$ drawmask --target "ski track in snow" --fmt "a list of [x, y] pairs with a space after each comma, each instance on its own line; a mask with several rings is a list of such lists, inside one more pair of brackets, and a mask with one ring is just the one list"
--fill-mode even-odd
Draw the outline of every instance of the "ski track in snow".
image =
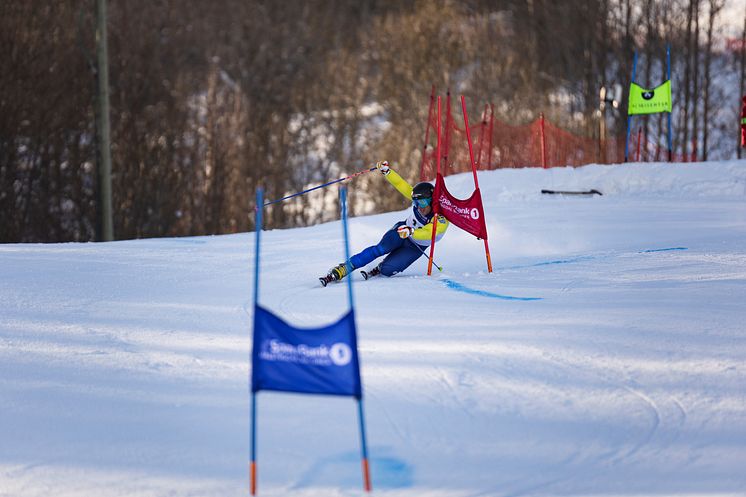
[[[674, 443], [678, 434], [665, 440], [659, 429], [664, 425], [669, 432], [679, 433], [686, 422], [687, 416], [685, 407], [673, 396], [660, 396], [648, 391], [645, 386], [628, 379], [618, 380], [585, 365], [566, 361], [559, 356], [544, 354], [557, 368], [566, 370], [566, 377], [581, 378], [585, 377], [600, 381], [619, 398], [627, 398], [639, 405], [647, 420], [645, 426], [637, 426], [635, 437], [596, 455], [597, 463], [606, 465], [609, 469], [620, 466], [634, 459], [635, 455], [646, 449], [656, 436], [663, 445], [659, 452]], [[523, 479], [508, 480], [488, 491], [463, 494], [476, 496], [499, 495], [503, 497], [517, 497], [551, 489], [582, 476], [583, 468], [574, 466], [584, 456], [582, 448], [576, 448], [551, 470], [545, 472], [527, 485]], [[463, 412], [467, 418], [471, 418], [474, 405], [465, 403], [461, 397], [464, 387], [468, 388], [467, 373], [455, 373], [436, 366], [430, 378], [439, 388], [426, 396], [432, 406], [444, 405], [449, 409], [454, 407]], [[501, 268], [495, 271], [522, 271], [579, 262], [591, 263], [620, 258], [628, 258], [637, 255], [655, 255], [686, 251], [687, 247], [667, 247], [633, 251], [580, 255], [569, 258]], [[488, 297], [517, 302], [521, 301], [542, 300], [538, 298], [526, 298], [498, 295], [487, 291], [468, 288], [443, 275], [428, 280], [442, 283], [447, 287], [476, 297]], [[317, 319], [317, 315], [295, 311], [295, 304], [308, 289], [299, 286], [281, 298], [279, 308], [295, 322], [302, 322], [308, 318]], [[398, 421], [384, 407], [382, 411], [393, 431], [401, 441], [409, 444], [413, 442], [407, 428], [400, 426]], [[398, 276], [392, 277], [405, 281], [419, 280], [423, 277]], [[299, 488], [312, 482], [310, 478], [298, 481], [294, 488]], [[373, 285], [385, 279], [376, 279], [354, 284]], [[335, 286], [346, 288], [346, 281]], [[566, 291], [573, 285], [568, 285], [561, 290]], [[443, 404], [442, 399], [449, 399], [449, 403]]]

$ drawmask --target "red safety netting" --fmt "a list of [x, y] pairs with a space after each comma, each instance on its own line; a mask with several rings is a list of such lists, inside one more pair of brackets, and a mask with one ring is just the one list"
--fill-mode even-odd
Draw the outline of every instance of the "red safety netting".
[[[628, 156], [629, 162], [664, 162], [669, 161], [667, 148], [649, 140], [646, 135], [642, 133], [642, 129], [639, 127], [637, 132], [631, 134]], [[671, 162], [697, 162], [696, 140], [693, 139], [691, 143], [691, 153], [672, 153]]]
[[[470, 126], [475, 161], [478, 170], [505, 168], [578, 166], [595, 163], [600, 164], [624, 163], [625, 137], [614, 136], [601, 140], [577, 135], [556, 126], [542, 117], [526, 125], [513, 126], [493, 118], [491, 106], [485, 106], [479, 122]], [[466, 135], [463, 125], [463, 118], [456, 122], [451, 111], [450, 94], [443, 104], [444, 124], [441, 134], [441, 171], [444, 176], [471, 171]], [[425, 133], [426, 140], [420, 171], [420, 181], [432, 180], [436, 177], [437, 113], [433, 96], [431, 96], [430, 118]], [[633, 134], [630, 138], [628, 161], [669, 161], [667, 149], [645, 141], [645, 137]], [[696, 153], [689, 155], [674, 153], [671, 160], [675, 162], [687, 162], [695, 160]]]

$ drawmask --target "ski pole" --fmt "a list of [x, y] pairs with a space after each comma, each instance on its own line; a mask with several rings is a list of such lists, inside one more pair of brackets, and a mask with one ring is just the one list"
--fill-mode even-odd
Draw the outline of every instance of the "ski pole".
[[[429, 257], [428, 255], [423, 248], [422, 248], [417, 244], [415, 243], [414, 245], [418, 246], [417, 247], [428, 259], [429, 261]], [[440, 266], [433, 260], [433, 264], [441, 273], [443, 270], [444, 269]]]
[[340, 182], [344, 181], [377, 169], [375, 166], [368, 169], [366, 169], [350, 175], [346, 177], [331, 181], [315, 187], [308, 189], [283, 197], [282, 198], [264, 203], [263, 206], [266, 206], [289, 199], [312, 191]]

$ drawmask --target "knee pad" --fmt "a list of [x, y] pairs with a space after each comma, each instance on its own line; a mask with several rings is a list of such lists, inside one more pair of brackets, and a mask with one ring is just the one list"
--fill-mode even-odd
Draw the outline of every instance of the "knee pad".
[[386, 264], [385, 262], [380, 265], [381, 276], [382, 275], [388, 277], [392, 276], [400, 272], [400, 269], [390, 264]]

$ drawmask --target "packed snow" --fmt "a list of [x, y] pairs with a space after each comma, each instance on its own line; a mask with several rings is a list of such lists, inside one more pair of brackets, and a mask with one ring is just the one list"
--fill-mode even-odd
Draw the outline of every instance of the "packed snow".
[[[452, 226], [436, 247], [435, 260], [444, 270], [428, 278], [424, 256], [402, 274], [363, 281], [358, 272], [353, 275], [373, 495], [390, 497], [565, 496], [746, 496], [746, 160], [689, 164], [640, 164], [480, 172], [494, 273], [487, 273], [484, 243]], [[0, 497], [239, 496], [249, 492], [251, 318], [253, 305], [254, 233], [225, 236], [137, 240], [108, 243], [0, 245]], [[258, 396], [258, 495], [270, 496], [363, 496], [356, 403], [350, 398], [260, 392]], [[317, 278], [343, 259], [343, 230], [339, 221], [307, 228], [263, 232], [259, 302], [294, 325], [308, 327], [331, 323], [348, 310], [347, 285], [320, 286]], [[349, 220], [352, 251], [377, 242], [385, 230], [406, 215], [404, 199], [399, 211]], [[446, 178], [449, 191], [464, 198], [474, 189], [471, 173]], [[603, 196], [543, 196], [540, 189], [601, 191]]]

